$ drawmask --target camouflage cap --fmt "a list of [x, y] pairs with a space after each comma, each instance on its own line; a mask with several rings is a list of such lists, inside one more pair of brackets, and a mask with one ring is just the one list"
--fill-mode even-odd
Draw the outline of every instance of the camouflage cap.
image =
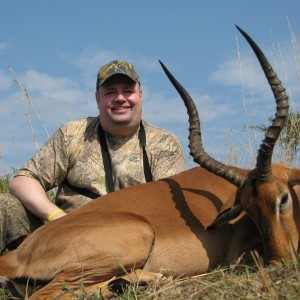
[[122, 74], [127, 76], [133, 80], [134, 81], [140, 84], [140, 78], [135, 69], [133, 65], [133, 64], [127, 62], [122, 60], [114, 60], [116, 61], [112, 61], [100, 68], [98, 73], [96, 85], [96, 90], [100, 86], [109, 78], [114, 75], [118, 74]]

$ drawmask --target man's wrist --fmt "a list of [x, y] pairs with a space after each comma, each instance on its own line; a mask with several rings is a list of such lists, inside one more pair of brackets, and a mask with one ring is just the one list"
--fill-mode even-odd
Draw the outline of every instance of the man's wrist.
[[51, 222], [56, 215], [62, 212], [65, 212], [63, 210], [59, 208], [59, 209], [56, 210], [51, 213], [47, 219], [48, 222]]

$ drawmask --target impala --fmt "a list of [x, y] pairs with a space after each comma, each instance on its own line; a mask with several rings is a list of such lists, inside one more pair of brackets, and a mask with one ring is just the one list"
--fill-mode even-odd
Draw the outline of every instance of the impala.
[[278, 78], [262, 52], [250, 37], [238, 28], [250, 44], [260, 63], [273, 92], [277, 104], [275, 117], [259, 149], [256, 166], [252, 171], [227, 166], [211, 158], [204, 150], [202, 146], [199, 117], [193, 100], [161, 62], [162, 67], [184, 101], [189, 115], [189, 142], [190, 152], [196, 162], [201, 165], [171, 177], [117, 191], [92, 201], [64, 217], [44, 225], [29, 236], [19, 247], [0, 258], [0, 266], [1, 284], [17, 296], [24, 297], [26, 289], [31, 299], [51, 299], [68, 296], [60, 289], [65, 284], [76, 290], [83, 284], [88, 290], [100, 289], [103, 294], [109, 293], [108, 285], [112, 289], [116, 278], [123, 278], [129, 281], [150, 281], [160, 277], [160, 274], [189, 275], [202, 273], [226, 263], [232, 262], [243, 255], [246, 259], [253, 250], [263, 255], [266, 263], [277, 263], [284, 259], [290, 259], [298, 246], [300, 227], [299, 207], [300, 189], [295, 186], [300, 184], [300, 169], [271, 163], [273, 148], [283, 126], [288, 113], [288, 98]]

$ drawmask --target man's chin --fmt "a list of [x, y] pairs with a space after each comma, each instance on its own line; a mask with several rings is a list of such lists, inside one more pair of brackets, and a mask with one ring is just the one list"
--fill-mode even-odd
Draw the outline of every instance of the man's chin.
[[117, 125], [121, 126], [128, 125], [130, 124], [130, 120], [125, 119], [121, 120], [123, 119], [119, 119], [117, 120], [113, 120], [113, 124], [119, 126]]

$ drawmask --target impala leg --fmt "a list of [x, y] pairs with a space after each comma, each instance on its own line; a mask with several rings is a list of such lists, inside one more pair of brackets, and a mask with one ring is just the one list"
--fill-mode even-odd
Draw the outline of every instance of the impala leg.
[[95, 293], [99, 295], [101, 294], [103, 297], [107, 297], [111, 296], [116, 293], [122, 293], [128, 284], [132, 284], [145, 285], [153, 283], [159, 281], [163, 276], [162, 274], [145, 271], [141, 269], [137, 269], [125, 275], [116, 277], [104, 282], [95, 284], [84, 289], [89, 294]]
[[[73, 286], [72, 284], [64, 283], [61, 281], [59, 277], [65, 278], [65, 274], [61, 274], [62, 276], [57, 277], [50, 283], [33, 294], [28, 300], [38, 300], [71, 299], [75, 295], [85, 294], [86, 295], [94, 294], [101, 295], [104, 297], [108, 297], [113, 295], [116, 293], [122, 293], [128, 284], [136, 284], [143, 285], [150, 284], [157, 281], [163, 277], [163, 275], [159, 273], [148, 272], [141, 269], [137, 269], [132, 271], [125, 275], [112, 277], [111, 279], [98, 283], [88, 286], [78, 286], [80, 285]], [[61, 287], [66, 286], [66, 291]]]
[[[154, 275], [138, 271], [132, 272], [135, 268], [139, 269], [144, 267], [151, 253], [155, 235], [151, 226], [144, 218], [130, 214], [119, 214], [115, 221], [123, 225], [117, 232], [113, 227], [113, 222], [112, 217], [108, 215], [111, 227], [107, 227], [92, 237], [94, 238], [85, 242], [92, 242], [83, 254], [78, 248], [78, 260], [66, 264], [58, 274], [46, 285], [37, 291], [29, 298], [30, 300], [61, 299], [71, 298], [75, 293], [79, 294], [83, 292], [87, 289], [91, 290], [94, 285], [96, 290], [100, 283], [104, 283], [103, 292], [108, 293], [109, 278], [123, 277], [121, 275], [125, 273], [123, 281], [136, 282], [140, 280], [145, 281], [152, 278], [159, 278]], [[95, 247], [97, 240], [101, 240], [101, 245]], [[67, 291], [62, 289], [63, 286], [67, 287]], [[105, 218], [102, 214], [102, 220]]]

